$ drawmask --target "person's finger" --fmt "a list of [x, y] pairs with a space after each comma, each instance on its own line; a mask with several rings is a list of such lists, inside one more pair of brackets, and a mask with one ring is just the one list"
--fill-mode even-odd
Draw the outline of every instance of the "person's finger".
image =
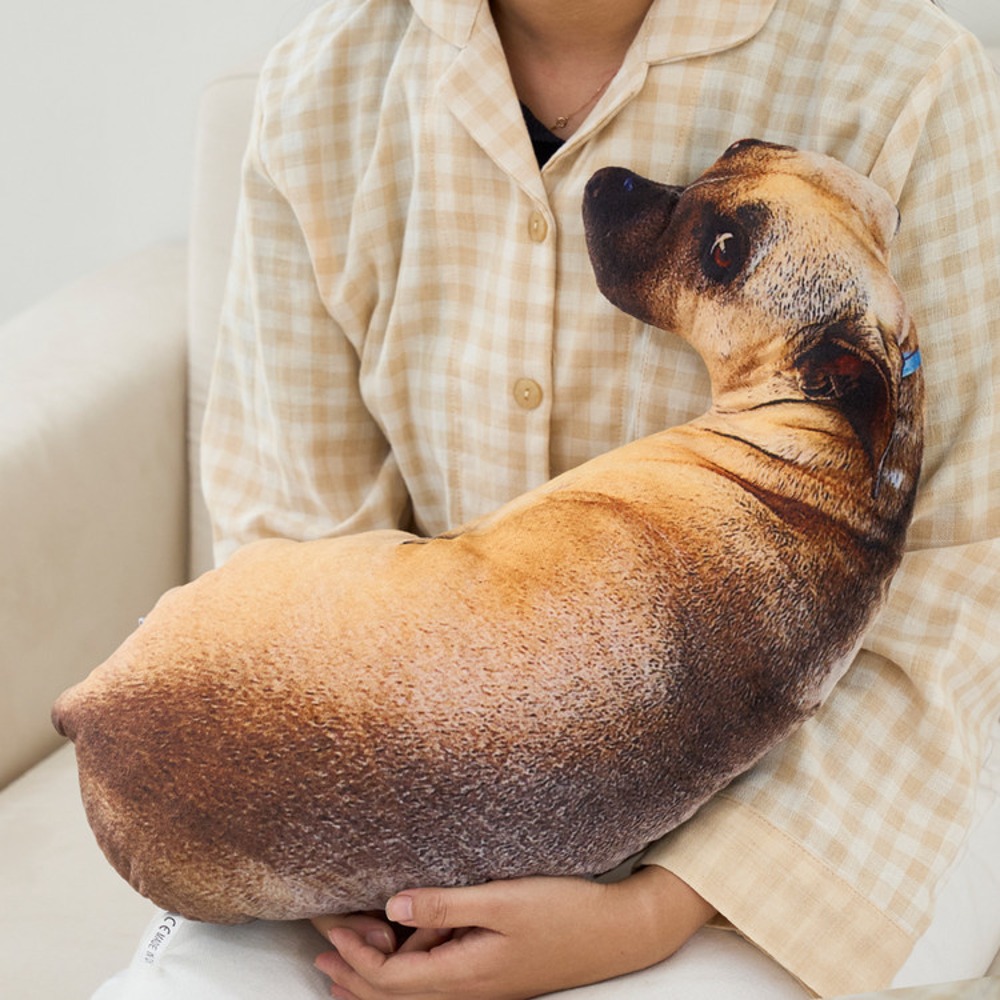
[[366, 943], [352, 930], [342, 927], [332, 929], [329, 936], [336, 952], [331, 956], [321, 956], [325, 961], [319, 968], [332, 978], [338, 987], [345, 988], [363, 1000], [371, 996], [394, 995], [418, 997], [422, 989], [433, 985], [427, 970], [422, 968], [429, 956], [427, 952], [401, 953], [388, 957]]
[[422, 951], [426, 952], [448, 941], [453, 936], [453, 930], [449, 928], [421, 928], [416, 929], [403, 943], [398, 950], [400, 954], [408, 952]]
[[331, 980], [332, 985], [330, 990], [331, 996], [339, 1000], [363, 1000], [360, 996], [346, 986], [348, 980], [356, 981], [359, 977], [335, 949], [321, 954], [314, 961], [314, 966]]
[[391, 954], [396, 950], [397, 944], [396, 936], [388, 922], [384, 918], [371, 913], [353, 913], [337, 915], [325, 915], [313, 918], [311, 922], [323, 937], [329, 941], [329, 932], [336, 927], [346, 927], [356, 932], [365, 942], [386, 955]]
[[466, 927], [484, 927], [495, 929], [504, 916], [504, 883], [488, 883], [482, 885], [454, 888], [431, 888], [409, 889], [395, 895], [387, 902], [387, 914], [390, 919], [405, 926], [425, 928], [454, 929]]
[[434, 997], [448, 997], [469, 1000], [477, 993], [468, 986], [470, 964], [476, 966], [475, 954], [471, 954], [454, 939], [448, 938], [442, 944], [427, 951], [399, 952], [387, 957], [366, 944], [353, 932], [345, 928], [336, 928], [331, 931], [331, 940], [338, 954], [319, 967], [341, 987], [356, 995], [359, 1000], [383, 1000], [396, 997], [417, 1000]]

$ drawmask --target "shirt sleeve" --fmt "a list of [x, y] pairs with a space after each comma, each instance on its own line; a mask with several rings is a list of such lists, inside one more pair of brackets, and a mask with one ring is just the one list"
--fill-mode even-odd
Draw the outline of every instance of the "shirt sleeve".
[[[202, 474], [206, 499], [212, 520], [216, 562], [221, 562], [242, 544], [264, 537], [312, 538], [385, 527], [402, 527], [408, 520], [408, 496], [394, 455], [364, 401], [359, 379], [361, 346], [349, 337], [322, 300], [309, 246], [287, 192], [272, 177], [267, 165], [267, 132], [263, 118], [268, 80], [266, 70], [258, 96], [256, 119], [245, 160], [236, 236], [202, 438]], [[280, 115], [271, 115], [270, 128], [280, 128]]]
[[894, 250], [896, 274], [918, 326], [927, 383], [925, 463], [906, 556], [857, 660], [820, 712], [793, 736], [702, 808], [693, 818], [648, 850], [644, 861], [671, 869], [715, 905], [723, 917], [817, 993], [833, 996], [888, 986], [933, 915], [936, 888], [958, 854], [971, 818], [978, 777], [1000, 702], [1000, 395], [1000, 86], [978, 43], [962, 35], [936, 57], [888, 136], [871, 174], [897, 199], [904, 223]]

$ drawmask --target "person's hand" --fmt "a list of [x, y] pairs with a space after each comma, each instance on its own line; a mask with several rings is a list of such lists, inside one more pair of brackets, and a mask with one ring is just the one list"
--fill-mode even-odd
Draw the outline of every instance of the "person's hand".
[[518, 1000], [605, 979], [652, 965], [672, 954], [714, 914], [714, 909], [675, 875], [651, 865], [619, 883], [607, 885], [576, 878], [528, 878], [464, 888], [408, 890], [393, 897], [387, 905], [388, 918], [416, 931], [397, 948], [385, 949], [382, 932], [392, 928], [371, 916], [314, 920], [336, 949], [319, 956], [315, 965], [332, 980], [331, 995], [339, 1000], [388, 1000], [392, 998], [449, 1000]]
[[345, 928], [352, 931], [367, 944], [386, 955], [392, 954], [397, 949], [397, 937], [393, 928], [384, 915], [375, 911], [336, 915], [326, 915], [313, 918], [311, 923], [324, 939], [329, 940], [329, 932], [335, 928]]

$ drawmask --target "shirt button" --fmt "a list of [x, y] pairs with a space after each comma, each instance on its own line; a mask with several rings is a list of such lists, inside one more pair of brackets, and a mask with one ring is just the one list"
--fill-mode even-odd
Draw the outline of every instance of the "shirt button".
[[543, 214], [536, 210], [531, 212], [529, 218], [528, 229], [530, 238], [533, 242], [540, 243], [546, 239], [548, 232], [548, 224]]
[[513, 393], [515, 400], [520, 407], [526, 410], [534, 410], [542, 403], [543, 393], [540, 385], [534, 380], [527, 378], [520, 378], [515, 383]]

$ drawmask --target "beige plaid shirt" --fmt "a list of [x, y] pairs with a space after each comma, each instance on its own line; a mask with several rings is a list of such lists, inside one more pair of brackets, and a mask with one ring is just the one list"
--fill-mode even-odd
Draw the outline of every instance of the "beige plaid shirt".
[[688, 183], [737, 138], [754, 136], [824, 151], [875, 177], [898, 201], [905, 221], [894, 252], [895, 269], [919, 324], [929, 396], [925, 472], [905, 563], [857, 662], [817, 718], [647, 855], [684, 877], [746, 935], [819, 993], [840, 993], [886, 985], [931, 917], [936, 885], [961, 850], [991, 721], [1000, 709], [1000, 87], [978, 44], [924, 0], [657, 0], [619, 72], [581, 128], [539, 172], [485, 0], [334, 0], [277, 49], [264, 71], [246, 170], [234, 265], [204, 435], [204, 478], [221, 560], [237, 545], [262, 536], [316, 537], [394, 524], [432, 534], [468, 520], [598, 453], [698, 414], [706, 407], [708, 385], [701, 363], [682, 342], [615, 311], [596, 290], [584, 245], [580, 208], [584, 183], [597, 168], [617, 163], [667, 183]]

